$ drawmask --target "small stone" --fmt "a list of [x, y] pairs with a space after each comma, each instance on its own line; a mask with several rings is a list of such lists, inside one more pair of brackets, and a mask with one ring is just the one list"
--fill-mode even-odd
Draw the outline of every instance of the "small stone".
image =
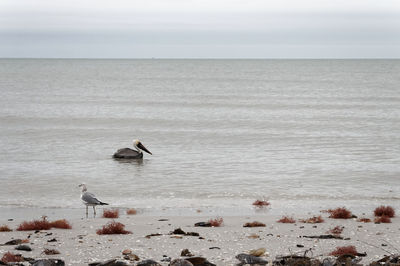
[[172, 233], [171, 231], [171, 234], [183, 235], [187, 234], [180, 228], [175, 229]]
[[194, 265], [190, 262], [186, 260], [182, 259], [175, 259], [171, 261], [170, 266], [192, 266]]
[[64, 266], [65, 264], [65, 262], [63, 260], [59, 259], [39, 259], [41, 260], [37, 260], [33, 261], [32, 266]]
[[11, 240], [3, 244], [6, 245], [18, 245], [22, 243], [24, 241], [20, 239], [13, 239], [15, 240]]
[[304, 246], [305, 245], [297, 244], [296, 247], [303, 248]]
[[194, 255], [187, 249], [183, 249], [181, 252], [181, 256], [191, 257]]
[[149, 259], [148, 260], [144, 260], [138, 263], [137, 262], [137, 266], [161, 266], [160, 264], [153, 260]]
[[198, 222], [197, 224], [196, 222], [194, 226], [197, 227], [211, 227], [211, 223], [207, 222]]
[[263, 254], [267, 251], [266, 250], [265, 248], [258, 248], [260, 249], [251, 250], [250, 249], [249, 254], [254, 256], [259, 257], [263, 255], [265, 255]]
[[135, 254], [131, 253], [126, 255], [125, 254], [124, 259], [132, 261], [138, 261], [141, 259]]
[[58, 241], [54, 238], [47, 241], [48, 242], [56, 242]]
[[27, 245], [20, 245], [14, 248], [17, 250], [26, 251], [32, 251], [31, 247], [30, 247]]
[[127, 255], [132, 254], [132, 250], [128, 249], [126, 249], [122, 251], [122, 253], [123, 255]]

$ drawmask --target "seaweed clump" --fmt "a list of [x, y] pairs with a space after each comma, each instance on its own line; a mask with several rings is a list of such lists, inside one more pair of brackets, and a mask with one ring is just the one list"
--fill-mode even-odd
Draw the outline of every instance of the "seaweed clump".
[[9, 232], [13, 230], [11, 229], [6, 225], [2, 225], [4, 226], [0, 226], [0, 232]]
[[125, 230], [125, 225], [121, 223], [113, 221], [103, 226], [102, 228], [97, 230], [96, 232], [98, 235], [111, 234], [131, 234], [132, 232]]
[[381, 217], [376, 217], [374, 220], [375, 223], [391, 223], [391, 221], [390, 217], [386, 216], [379, 216]]
[[353, 217], [352, 213], [344, 207], [340, 207], [342, 208], [331, 209], [327, 210], [328, 214], [329, 212], [330, 214], [329, 218], [338, 219], [349, 219]]
[[315, 224], [316, 223], [323, 223], [324, 221], [324, 219], [320, 216], [313, 216], [313, 217], [305, 219], [301, 219], [300, 222], [305, 223]]
[[63, 229], [72, 229], [72, 227], [70, 223], [65, 219], [60, 219], [62, 220], [58, 220], [51, 222], [50, 223], [50, 224], [52, 228]]
[[377, 207], [374, 211], [374, 215], [378, 217], [385, 216], [391, 218], [395, 216], [395, 212], [393, 208], [394, 207], [388, 206], [382, 206], [384, 205]]
[[213, 227], [221, 227], [219, 226], [223, 225], [223, 218], [214, 218], [216, 219], [211, 219], [207, 222]]
[[10, 252], [6, 252], [2, 257], [0, 261], [7, 264], [7, 263], [16, 262], [20, 262], [24, 261], [24, 260], [21, 255], [17, 255]]
[[119, 216], [119, 210], [117, 209], [112, 210], [104, 209], [103, 212], [103, 218], [118, 218]]
[[126, 213], [128, 215], [136, 215], [137, 214], [137, 210], [133, 208], [131, 208], [127, 210]]
[[342, 246], [340, 247], [335, 247], [337, 248], [328, 255], [334, 256], [349, 255], [357, 256], [358, 254], [358, 253], [355, 246]]
[[279, 220], [276, 222], [281, 223], [295, 223], [296, 221], [294, 218], [286, 216], [283, 217]]

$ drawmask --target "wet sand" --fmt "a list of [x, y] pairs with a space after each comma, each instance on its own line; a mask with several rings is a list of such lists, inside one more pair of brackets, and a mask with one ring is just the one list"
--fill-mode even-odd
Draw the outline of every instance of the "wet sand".
[[[271, 215], [257, 216], [223, 217], [224, 222], [221, 227], [194, 227], [195, 223], [208, 220], [217, 216], [175, 217], [131, 215], [127, 215], [121, 211], [120, 217], [114, 220], [126, 225], [126, 230], [132, 231], [132, 234], [122, 235], [97, 235], [95, 231], [113, 219], [101, 218], [102, 211], [98, 210], [98, 217], [68, 219], [72, 225], [72, 230], [54, 229], [38, 232], [28, 231], [14, 231], [23, 220], [18, 218], [12, 221], [1, 220], [0, 225], [8, 225], [14, 232], [0, 232], [0, 243], [4, 243], [12, 239], [29, 239], [28, 245], [34, 250], [30, 252], [14, 250], [15, 246], [0, 246], [0, 256], [9, 251], [21, 254], [26, 257], [37, 258], [59, 258], [65, 261], [67, 265], [84, 265], [96, 261], [103, 261], [114, 258], [122, 258], [122, 250], [129, 249], [141, 259], [152, 259], [165, 266], [169, 263], [160, 261], [166, 258], [181, 258], [181, 251], [186, 248], [194, 255], [204, 257], [216, 265], [234, 265], [239, 262], [235, 257], [238, 253], [246, 253], [252, 249], [265, 248], [267, 253], [266, 260], [273, 260], [276, 256], [294, 254], [303, 255], [306, 250], [311, 250], [306, 254], [320, 259], [328, 255], [338, 246], [345, 246], [354, 245], [358, 252], [367, 254], [360, 263], [365, 264], [382, 257], [390, 252], [399, 254], [400, 241], [398, 237], [400, 232], [399, 218], [392, 218], [392, 223], [388, 224], [363, 223], [353, 219], [330, 219], [326, 213], [316, 213], [293, 217], [298, 221], [293, 224], [276, 223], [282, 216]], [[346, 240], [336, 239], [315, 239], [302, 237], [327, 234], [328, 231], [338, 225], [345, 227], [341, 235]], [[325, 223], [313, 224], [300, 223], [298, 219], [313, 217], [313, 215], [322, 215]], [[197, 232], [201, 236], [191, 236], [173, 235], [169, 233], [178, 228], [186, 232]], [[244, 223], [258, 221], [264, 223], [266, 227], [243, 228]], [[42, 253], [45, 248], [60, 250], [60, 255], [46, 255]], [[163, 235], [146, 238], [147, 235], [157, 233]], [[359, 215], [372, 219], [372, 215]], [[57, 242], [47, 242], [55, 238]], [[55, 220], [51, 216], [48, 220]]]

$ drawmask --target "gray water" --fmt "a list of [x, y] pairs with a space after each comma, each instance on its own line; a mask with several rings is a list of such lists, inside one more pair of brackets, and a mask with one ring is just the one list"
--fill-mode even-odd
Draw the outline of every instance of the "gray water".
[[[17, 209], [42, 208], [81, 209], [79, 184], [85, 182], [92, 193], [116, 207], [134, 207], [148, 213], [170, 212], [189, 215], [200, 209], [224, 215], [255, 212], [250, 205], [255, 199], [265, 197], [272, 202], [271, 212], [309, 211], [315, 206], [322, 207], [347, 205], [362, 210], [374, 207], [378, 204], [400, 204], [400, 60], [49, 60], [1, 59], [0, 64], [0, 208]], [[118, 148], [131, 147], [133, 139], [139, 139], [154, 155], [145, 154], [143, 162], [123, 162], [112, 159], [112, 155]]]

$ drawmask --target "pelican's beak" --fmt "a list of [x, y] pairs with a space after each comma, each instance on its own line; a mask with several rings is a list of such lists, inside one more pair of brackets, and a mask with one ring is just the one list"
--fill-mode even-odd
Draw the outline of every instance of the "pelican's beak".
[[146, 152], [152, 155], [152, 153], [148, 150], [147, 149], [140, 141], [137, 145], [137, 147]]

